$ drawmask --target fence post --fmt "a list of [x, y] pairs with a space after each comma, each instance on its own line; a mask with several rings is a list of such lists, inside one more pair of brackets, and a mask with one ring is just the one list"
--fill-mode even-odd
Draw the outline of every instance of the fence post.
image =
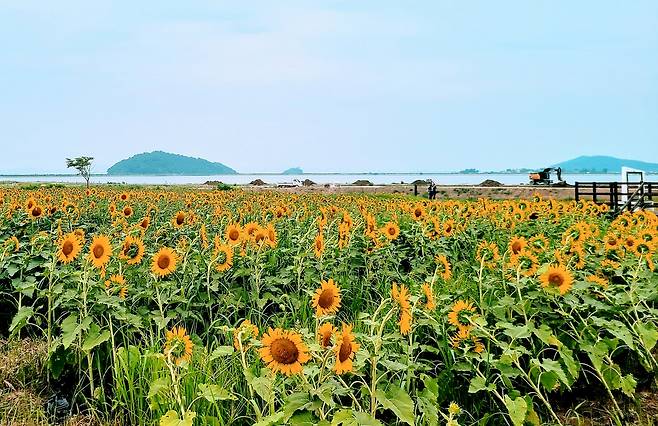
[[577, 180], [575, 183], [575, 201], [578, 202], [579, 200], [579, 183]]
[[597, 183], [595, 182], [593, 182], [592, 189], [593, 202], [596, 203], [597, 203]]
[[418, 191], [417, 184], [414, 184], [414, 196], [417, 196], [418, 195]]

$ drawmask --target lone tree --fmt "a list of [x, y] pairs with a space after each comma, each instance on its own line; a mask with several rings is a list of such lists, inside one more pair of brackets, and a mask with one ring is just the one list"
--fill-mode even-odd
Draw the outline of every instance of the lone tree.
[[84, 156], [71, 159], [67, 158], [66, 160], [67, 168], [75, 168], [79, 173], [86, 181], [87, 188], [89, 188], [89, 184], [91, 169], [91, 164], [93, 160], [93, 157], [88, 157]]

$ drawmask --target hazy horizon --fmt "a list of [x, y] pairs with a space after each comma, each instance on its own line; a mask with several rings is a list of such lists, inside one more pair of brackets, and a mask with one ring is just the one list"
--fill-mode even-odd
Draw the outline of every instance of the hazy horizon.
[[0, 66], [4, 72], [0, 82], [0, 174], [70, 173], [64, 158], [85, 155], [95, 157], [94, 173], [101, 173], [114, 163], [141, 152], [160, 150], [220, 162], [242, 173], [277, 173], [294, 166], [315, 173], [391, 172], [432, 173], [465, 169], [494, 170], [541, 167], [584, 155], [606, 155], [658, 163], [658, 2], [643, 0], [631, 3], [546, 1], [497, 3], [478, 1], [467, 4], [442, 1], [415, 2], [283, 1], [274, 3], [158, 2], [14, 2], [0, 0]]

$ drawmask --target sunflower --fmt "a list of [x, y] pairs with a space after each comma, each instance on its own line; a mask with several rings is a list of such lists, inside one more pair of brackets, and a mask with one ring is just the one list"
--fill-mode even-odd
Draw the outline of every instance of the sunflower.
[[105, 286], [109, 294], [111, 290], [115, 285], [119, 287], [119, 297], [124, 300], [127, 295], [127, 287], [125, 279], [123, 275], [114, 274], [110, 276], [110, 279], [105, 281]]
[[150, 217], [148, 216], [144, 216], [146, 217], [143, 217], [139, 224], [139, 227], [143, 229], [141, 230], [147, 230], [150, 224]]
[[171, 249], [167, 247], [163, 247], [153, 256], [152, 261], [151, 270], [154, 274], [158, 276], [163, 277], [170, 274], [175, 271], [176, 267], [177, 259], [175, 252]]
[[234, 330], [234, 346], [237, 351], [244, 351], [248, 350], [250, 346], [247, 342], [251, 339], [257, 339], [259, 336], [259, 331], [257, 326], [253, 324], [250, 320], [246, 319]]
[[341, 332], [336, 334], [336, 345], [334, 349], [336, 356], [336, 360], [334, 369], [338, 375], [353, 371], [353, 364], [354, 354], [358, 351], [360, 346], [356, 341], [355, 337], [352, 333], [352, 325], [343, 324]]
[[453, 306], [448, 314], [448, 322], [459, 329], [465, 329], [470, 330], [472, 326], [470, 318], [476, 315], [476, 310], [471, 302], [467, 302], [462, 300], [458, 300]]
[[268, 332], [264, 334], [261, 341], [262, 347], [259, 351], [262, 361], [267, 364], [268, 368], [275, 372], [280, 372], [289, 376], [293, 374], [298, 374], [302, 372], [302, 365], [310, 360], [307, 347], [302, 341], [301, 335], [293, 331], [289, 331], [278, 328], [275, 329], [269, 328]]
[[437, 271], [441, 271], [441, 276], [444, 281], [449, 281], [452, 276], [451, 266], [446, 256], [444, 255], [439, 255], [434, 258], [437, 263]]
[[573, 283], [573, 278], [570, 272], [565, 268], [561, 266], [549, 266], [547, 270], [540, 277], [541, 286], [544, 288], [557, 288], [562, 296], [567, 293], [571, 288]]
[[176, 213], [172, 219], [172, 221], [173, 225], [177, 228], [181, 228], [186, 222], [187, 215], [184, 211], [180, 211]]
[[607, 279], [597, 275], [589, 275], [586, 279], [587, 282], [593, 283], [598, 285], [604, 288], [607, 288], [609, 283]]
[[424, 218], [425, 216], [425, 210], [422, 205], [419, 204], [414, 207], [411, 211], [412, 215], [413, 220], [420, 220]]
[[528, 243], [524, 237], [519, 237], [513, 236], [509, 243], [509, 249], [513, 256], [514, 255], [518, 255], [524, 250]]
[[119, 255], [120, 259], [125, 260], [128, 265], [135, 265], [140, 263], [143, 258], [145, 249], [143, 241], [141, 239], [130, 236], [128, 236], [124, 241], [121, 249]]
[[168, 359], [171, 359], [176, 365], [180, 365], [182, 362], [190, 360], [193, 352], [193, 344], [190, 338], [187, 334], [185, 328], [181, 327], [173, 327], [171, 330], [166, 332], [166, 340], [164, 352]]
[[319, 258], [321, 257], [324, 251], [325, 244], [324, 243], [324, 238], [321, 232], [315, 237], [314, 244], [314, 252], [316, 257]]
[[267, 234], [267, 238], [266, 242], [271, 248], [275, 248], [277, 245], [278, 239], [276, 230], [273, 224], [269, 223], [265, 229], [265, 230]]
[[58, 260], [64, 263], [69, 263], [77, 257], [81, 250], [81, 244], [78, 238], [75, 233], [69, 233], [60, 240], [58, 245], [58, 249], [57, 254]]
[[214, 256], [217, 262], [215, 267], [218, 272], [222, 272], [227, 270], [231, 268], [233, 263], [233, 256], [234, 254], [233, 249], [231, 246], [224, 244], [218, 244], [217, 238], [215, 242], [215, 247]]
[[456, 229], [455, 228], [455, 224], [453, 220], [446, 220], [442, 225], [442, 230], [443, 234], [445, 237], [449, 237], [453, 235]]
[[30, 211], [30, 218], [35, 219], [42, 217], [44, 213], [44, 211], [42, 207], [38, 205], [35, 205]]
[[337, 331], [335, 327], [329, 322], [325, 322], [319, 327], [318, 332], [318, 339], [321, 346], [325, 349], [331, 347], [331, 340], [333, 336]]
[[436, 308], [436, 304], [434, 299], [434, 295], [432, 291], [432, 289], [429, 283], [423, 283], [422, 288], [422, 290], [426, 298], [426, 308], [429, 310], [433, 310]]
[[486, 267], [490, 269], [494, 268], [496, 263], [499, 259], [499, 253], [498, 246], [493, 242], [482, 241], [478, 244], [476, 256], [479, 261]]
[[230, 224], [226, 227], [225, 234], [226, 240], [232, 245], [239, 244], [242, 234], [242, 230], [238, 224]]
[[399, 236], [400, 230], [399, 226], [394, 222], [390, 222], [385, 225], [384, 226], [381, 232], [383, 233], [388, 240], [394, 240]]
[[399, 304], [401, 310], [410, 310], [411, 308], [409, 297], [408, 288], [404, 285], [400, 285], [400, 287], [395, 283], [393, 283], [391, 293], [392, 298]]
[[134, 212], [131, 206], [125, 206], [122, 211], [123, 214], [125, 218], [128, 218], [132, 216]]
[[260, 225], [254, 222], [250, 222], [245, 225], [244, 229], [244, 233], [248, 238], [253, 240], [255, 233], [259, 230], [260, 226]]
[[88, 256], [89, 261], [97, 268], [103, 268], [109, 261], [112, 254], [112, 251], [109, 238], [104, 235], [100, 235], [94, 237], [91, 244]]
[[18, 240], [16, 236], [12, 236], [6, 240], [4, 245], [6, 246], [4, 247], [13, 247], [13, 252], [17, 252], [19, 250], [20, 246], [19, 240]]
[[411, 306], [409, 298], [408, 288], [404, 285], [402, 285], [398, 288], [397, 284], [394, 283], [391, 290], [392, 298], [399, 304], [400, 310], [400, 318], [398, 323], [399, 325], [401, 334], [406, 335], [411, 331], [412, 314], [411, 313]]
[[316, 316], [319, 317], [332, 314], [338, 311], [341, 303], [340, 288], [335, 284], [333, 279], [329, 279], [328, 281], [322, 280], [321, 283], [321, 287], [317, 289], [312, 299], [312, 305], [316, 310]]

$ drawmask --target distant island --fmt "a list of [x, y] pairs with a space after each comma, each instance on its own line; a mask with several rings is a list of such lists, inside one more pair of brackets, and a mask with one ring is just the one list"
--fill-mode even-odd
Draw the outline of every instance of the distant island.
[[561, 167], [563, 172], [572, 173], [617, 173], [621, 171], [621, 167], [624, 166], [639, 169], [648, 172], [658, 172], [658, 164], [641, 161], [624, 159], [608, 156], [581, 156], [576, 158], [553, 165], [553, 167]]
[[294, 168], [290, 168], [284, 171], [282, 174], [287, 175], [296, 175], [303, 174], [303, 170], [299, 167], [292, 167]]
[[204, 159], [191, 157], [160, 151], [151, 152], [138, 154], [131, 157], [120, 161], [111, 166], [107, 171], [107, 175], [178, 175], [197, 176], [227, 174], [238, 174], [235, 170], [221, 163], [208, 161]]

